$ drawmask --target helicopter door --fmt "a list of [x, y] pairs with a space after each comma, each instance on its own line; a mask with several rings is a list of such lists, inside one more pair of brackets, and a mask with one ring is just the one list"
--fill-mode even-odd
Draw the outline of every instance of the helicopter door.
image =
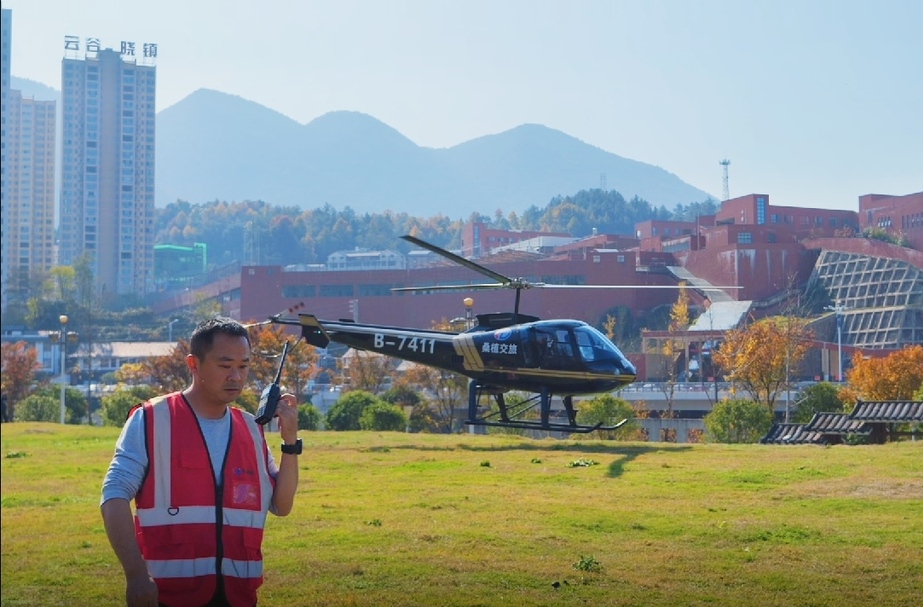
[[557, 369], [577, 369], [581, 367], [573, 346], [570, 329], [566, 328], [543, 327], [532, 331], [530, 337], [530, 348], [531, 356], [540, 368]]

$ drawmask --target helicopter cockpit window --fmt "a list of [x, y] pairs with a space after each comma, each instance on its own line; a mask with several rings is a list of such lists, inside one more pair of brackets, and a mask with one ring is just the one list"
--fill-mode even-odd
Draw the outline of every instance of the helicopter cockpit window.
[[583, 326], [574, 329], [574, 335], [581, 355], [584, 360], [588, 362], [604, 360], [612, 360], [623, 361], [624, 357], [618, 350], [602, 333], [590, 326]]
[[584, 331], [576, 330], [575, 335], [578, 347], [582, 357], [585, 361], [590, 362], [596, 359], [596, 352], [594, 348], [593, 336]]

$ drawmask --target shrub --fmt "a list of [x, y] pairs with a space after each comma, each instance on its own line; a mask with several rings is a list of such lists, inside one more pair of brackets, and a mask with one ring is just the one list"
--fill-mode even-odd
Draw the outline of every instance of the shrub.
[[340, 431], [361, 430], [360, 419], [365, 408], [375, 403], [384, 402], [367, 391], [355, 390], [342, 395], [326, 414], [326, 427], [331, 430]]
[[103, 425], [119, 427], [123, 426], [127, 420], [128, 414], [132, 407], [145, 401], [154, 396], [154, 390], [147, 386], [136, 386], [130, 387], [120, 386], [117, 390], [110, 394], [102, 397], [100, 415]]
[[298, 406], [298, 430], [319, 430], [322, 418], [321, 414], [317, 408], [310, 403], [304, 403]]
[[372, 403], [364, 409], [360, 417], [360, 426], [362, 430], [389, 431], [405, 431], [407, 424], [407, 418], [399, 407], [384, 402]]
[[[75, 387], [67, 385], [65, 389], [65, 403], [66, 413], [65, 422], [69, 424], [80, 424], [84, 419], [87, 413], [87, 401], [83, 391]], [[38, 387], [30, 396], [52, 399], [55, 403], [55, 413], [52, 419], [36, 419], [31, 421], [47, 421], [60, 422], [60, 385], [47, 384]], [[19, 419], [15, 412], [14, 419]], [[36, 415], [33, 411], [30, 415]]]
[[601, 394], [579, 403], [577, 417], [578, 423], [591, 426], [600, 423], [605, 426], [612, 426], [628, 418], [630, 420], [615, 430], [599, 430], [595, 431], [599, 438], [613, 440], [629, 440], [636, 437], [639, 424], [634, 421], [635, 414], [630, 404], [623, 399], [607, 394]]
[[733, 399], [722, 401], [716, 404], [711, 412], [703, 420], [710, 441], [722, 443], [755, 443], [768, 431], [772, 423], [772, 414], [766, 406], [747, 399]]
[[14, 421], [23, 422], [27, 421], [46, 422], [60, 422], [60, 400], [47, 396], [34, 394], [26, 397], [17, 404], [14, 413]]

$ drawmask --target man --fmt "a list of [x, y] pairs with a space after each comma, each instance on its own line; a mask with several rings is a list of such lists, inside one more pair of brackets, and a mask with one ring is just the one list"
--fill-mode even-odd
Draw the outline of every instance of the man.
[[[230, 405], [244, 389], [249, 370], [250, 344], [246, 327], [233, 320], [219, 316], [199, 324], [192, 334], [186, 364], [192, 376], [192, 384], [183, 391], [157, 397], [132, 409], [116, 445], [115, 453], [103, 483], [101, 509], [107, 535], [126, 577], [126, 600], [128, 607], [217, 607], [250, 607], [256, 604], [257, 589], [262, 583], [262, 529], [268, 511], [283, 517], [292, 511], [298, 478], [297, 403], [295, 395], [283, 394], [276, 412], [283, 444], [280, 464], [276, 465], [259, 425], [251, 414]], [[129, 504], [135, 499], [134, 518]]]

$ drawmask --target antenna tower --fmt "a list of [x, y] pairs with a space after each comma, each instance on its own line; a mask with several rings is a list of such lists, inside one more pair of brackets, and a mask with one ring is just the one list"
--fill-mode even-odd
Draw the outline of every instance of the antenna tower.
[[728, 167], [731, 162], [729, 159], [724, 159], [718, 162], [723, 167], [723, 171], [722, 184], [723, 188], [722, 190], [723, 200], [729, 200], [729, 188], [728, 171]]
[[606, 173], [601, 173], [600, 178], [600, 189], [604, 191], [604, 192], [607, 191], [607, 180]]
[[244, 255], [245, 263], [249, 265], [260, 265], [260, 236], [252, 221], [250, 221], [245, 225], [244, 244]]

